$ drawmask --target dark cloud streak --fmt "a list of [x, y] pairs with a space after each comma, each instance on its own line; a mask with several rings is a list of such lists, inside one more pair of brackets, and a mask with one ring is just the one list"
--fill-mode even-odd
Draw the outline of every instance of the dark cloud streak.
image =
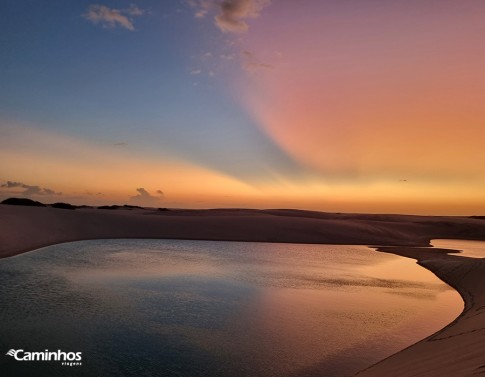
[[149, 206], [154, 206], [158, 205], [162, 201], [164, 197], [164, 193], [160, 190], [156, 190], [157, 195], [153, 195], [148, 191], [144, 188], [140, 187], [135, 190], [139, 193], [137, 195], [133, 196], [130, 197], [130, 202], [135, 203], [142, 205]]
[[28, 185], [24, 183], [20, 182], [12, 181], [8, 181], [0, 186], [0, 187], [9, 189], [14, 188], [19, 188], [26, 189], [19, 194], [26, 196], [30, 196], [34, 195], [41, 196], [61, 196], [62, 194], [61, 192], [57, 192], [49, 188], [43, 188], [39, 186], [35, 185]]

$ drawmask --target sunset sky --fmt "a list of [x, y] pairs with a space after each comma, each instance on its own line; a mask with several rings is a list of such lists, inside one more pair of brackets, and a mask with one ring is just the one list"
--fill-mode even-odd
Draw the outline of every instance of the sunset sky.
[[347, 212], [485, 215], [485, 2], [474, 0], [192, 0], [68, 1], [3, 0], [0, 5], [0, 199], [24, 196], [47, 203], [63, 201], [78, 204], [135, 204], [159, 207], [209, 208], [214, 207], [289, 208]]

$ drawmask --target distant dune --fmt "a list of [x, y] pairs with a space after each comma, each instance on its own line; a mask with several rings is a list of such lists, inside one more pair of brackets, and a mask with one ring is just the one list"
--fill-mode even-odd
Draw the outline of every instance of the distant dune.
[[67, 211], [65, 203], [61, 208], [8, 205], [0, 205], [0, 258], [62, 242], [90, 239], [117, 238], [160, 238], [304, 243], [351, 244], [394, 246], [427, 246], [432, 238], [485, 239], [485, 220], [460, 217], [434, 217], [394, 215], [340, 214], [293, 210], [257, 210], [235, 209], [193, 210], [171, 210], [145, 209], [133, 207], [110, 207], [111, 210], [91, 208], [79, 208]]
[[159, 209], [146, 209], [129, 206], [109, 206], [98, 208], [78, 207], [74, 210], [65, 203], [58, 203], [57, 208], [50, 207], [0, 204], [0, 257], [7, 257], [41, 247], [63, 242], [91, 239], [122, 238], [156, 238], [304, 243], [345, 244], [357, 244], [381, 246], [380, 251], [393, 253], [416, 259], [423, 267], [427, 268], [458, 291], [465, 301], [465, 310], [457, 320], [439, 332], [359, 373], [358, 377], [399, 376], [421, 376], [452, 377], [485, 374], [485, 287], [485, 259], [474, 259], [451, 255], [440, 249], [425, 248], [431, 239], [468, 239], [485, 240], [485, 222], [482, 216], [462, 217], [356, 214], [327, 213], [286, 209], [273, 210], [223, 209], [203, 210]]

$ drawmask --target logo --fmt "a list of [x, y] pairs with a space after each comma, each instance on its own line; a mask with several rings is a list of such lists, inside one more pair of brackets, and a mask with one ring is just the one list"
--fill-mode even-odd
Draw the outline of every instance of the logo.
[[15, 350], [11, 349], [5, 354], [12, 357], [18, 361], [54, 361], [61, 362], [61, 365], [70, 366], [78, 366], [82, 365], [82, 352], [64, 352], [60, 350], [55, 351], [51, 351], [47, 350], [39, 352], [29, 352], [22, 349]]

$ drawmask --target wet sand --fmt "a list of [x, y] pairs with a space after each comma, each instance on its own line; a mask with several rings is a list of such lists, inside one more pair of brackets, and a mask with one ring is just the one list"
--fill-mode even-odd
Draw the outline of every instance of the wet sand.
[[442, 249], [435, 249], [396, 247], [380, 247], [379, 251], [392, 253], [416, 259], [420, 265], [428, 269], [459, 292], [465, 303], [464, 311], [456, 320], [438, 332], [361, 372], [357, 376], [361, 377], [382, 376], [458, 376], [473, 376], [485, 374], [485, 292], [485, 259], [471, 258], [448, 254]]
[[433, 239], [468, 239], [485, 240], [485, 220], [462, 217], [392, 215], [340, 214], [292, 210], [252, 210], [234, 209], [158, 211], [154, 209], [129, 209], [107, 210], [89, 208], [73, 210], [39, 207], [29, 207], [0, 205], [0, 257], [7, 257], [53, 244], [78, 240], [112, 238], [157, 238], [334, 244], [350, 244], [379, 245], [378, 250], [416, 259], [420, 265], [430, 270], [460, 293], [465, 303], [464, 311], [455, 321], [435, 334], [359, 373], [359, 377], [376, 376], [465, 376], [485, 374], [485, 285], [485, 259], [469, 258], [448, 254], [447, 250], [423, 248]]

